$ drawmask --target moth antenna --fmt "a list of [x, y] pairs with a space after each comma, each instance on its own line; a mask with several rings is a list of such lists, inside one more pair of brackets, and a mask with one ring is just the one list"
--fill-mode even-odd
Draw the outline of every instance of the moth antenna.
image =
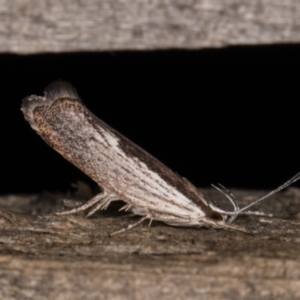
[[239, 209], [239, 207], [234, 196], [223, 186], [220, 184], [217, 185], [219, 186], [215, 186], [213, 183], [212, 186], [212, 187], [219, 191], [220, 192], [224, 195], [225, 195], [228, 200], [229, 198], [229, 200], [233, 206], [234, 207], [234, 211], [238, 211]]
[[246, 210], [257, 203], [262, 201], [268, 198], [282, 190], [295, 182], [300, 179], [300, 172], [299, 172], [290, 179], [284, 183], [274, 190], [262, 197], [248, 205], [238, 211], [238, 213], [239, 213]]
[[[218, 183], [218, 186], [216, 186], [212, 184], [212, 188], [213, 187], [224, 195], [225, 195], [228, 200], [230, 201], [234, 208], [234, 212], [239, 210], [239, 207], [233, 194], [227, 189], [222, 185]], [[236, 214], [237, 215], [233, 215], [225, 222], [231, 223], [236, 219], [238, 215]]]
[[219, 183], [218, 182], [218, 186], [222, 189], [222, 193], [228, 198], [234, 207], [235, 212], [236, 211], [240, 209], [235, 197], [226, 187]]
[[[237, 215], [253, 206], [254, 205], [268, 198], [277, 193], [285, 188], [289, 186], [295, 182], [300, 179], [300, 172], [299, 172], [287, 181], [275, 189], [264, 196], [256, 200], [243, 208], [233, 212], [228, 212], [222, 211], [220, 210], [221, 213], [232, 216]], [[218, 211], [217, 209], [216, 211]]]

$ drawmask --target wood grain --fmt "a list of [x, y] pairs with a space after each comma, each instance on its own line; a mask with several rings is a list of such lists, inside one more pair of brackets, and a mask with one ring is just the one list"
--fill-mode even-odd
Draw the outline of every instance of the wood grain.
[[231, 45], [256, 45], [280, 43], [296, 43], [300, 41], [300, 2], [285, 0], [281, 1], [265, 0], [260, 1], [234, 0], [178, 0], [168, 1], [162, 0], [156, 1], [150, 0], [118, 1], [87, 0], [89, 1], [69, 0], [53, 1], [45, 0], [1, 1], [0, 12], [0, 52], [23, 53], [61, 52], [80, 51], [143, 50], [178, 48], [178, 49], [195, 49], [211, 47], [223, 47]]
[[[90, 219], [80, 216], [55, 216], [50, 213], [61, 209], [63, 195], [42, 194], [25, 197], [9, 196], [0, 198], [0, 271], [0, 299], [185, 299], [300, 299], [300, 247], [299, 189], [290, 188], [259, 205], [261, 210], [278, 214], [274, 219], [250, 216], [240, 216], [235, 223], [258, 232], [255, 236], [232, 231], [212, 229], [178, 228], [156, 222], [149, 228], [146, 224], [114, 237], [108, 237], [109, 233], [126, 226], [135, 220], [118, 212], [116, 205]], [[232, 190], [243, 206], [262, 194], [266, 191], [254, 191]], [[204, 192], [219, 203], [226, 203], [217, 192], [209, 189]]]

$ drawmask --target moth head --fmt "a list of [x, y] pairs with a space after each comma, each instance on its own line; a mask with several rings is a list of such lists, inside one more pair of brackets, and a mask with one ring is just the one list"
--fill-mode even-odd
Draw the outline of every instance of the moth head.
[[219, 213], [224, 217], [224, 221], [228, 222], [226, 223], [231, 223], [235, 220], [238, 215], [242, 214], [263, 215], [268, 215], [258, 211], [250, 211], [246, 212], [249, 208], [255, 205], [260, 202], [265, 200], [289, 186], [300, 179], [300, 172], [299, 172], [291, 178], [275, 189], [265, 195], [245, 206], [243, 208], [239, 208], [239, 206], [237, 203], [235, 198], [230, 191], [220, 184], [217, 186], [212, 185], [212, 186], [226, 196], [229, 201], [230, 201], [234, 208], [234, 210], [232, 211], [226, 211], [216, 206], [211, 203], [208, 204], [210, 208], [214, 211]]

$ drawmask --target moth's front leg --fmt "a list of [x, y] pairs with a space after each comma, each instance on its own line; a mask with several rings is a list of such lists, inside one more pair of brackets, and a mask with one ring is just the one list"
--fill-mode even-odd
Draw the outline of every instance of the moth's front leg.
[[91, 207], [95, 205], [95, 206], [87, 215], [87, 216], [91, 216], [93, 214], [97, 211], [102, 209], [102, 210], [107, 208], [111, 202], [115, 201], [120, 199], [118, 197], [112, 194], [109, 194], [104, 191], [101, 193], [96, 195], [96, 196], [89, 200], [84, 204], [80, 206], [73, 209], [61, 212], [57, 212], [56, 215], [66, 215], [73, 214], [84, 211]]

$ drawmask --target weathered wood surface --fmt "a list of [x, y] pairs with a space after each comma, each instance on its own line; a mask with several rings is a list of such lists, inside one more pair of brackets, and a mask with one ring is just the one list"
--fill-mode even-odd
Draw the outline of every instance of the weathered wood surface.
[[119, 50], [134, 49], [168, 49], [172, 48], [191, 49], [197, 49], [207, 47], [221, 47], [229, 45], [257, 45], [277, 43], [295, 43], [300, 41], [300, 2], [285, 0], [280, 1], [268, 0], [255, 1], [247, 0], [157, 0], [136, 0], [132, 1], [114, 0], [90, 0], [86, 1], [76, 0], [62, 0], [58, 1], [42, 0], [1, 0], [0, 5], [0, 52], [25, 53], [83, 51]]
[[[50, 213], [61, 209], [62, 195], [45, 194], [38, 196], [7, 196], [0, 199], [0, 288], [0, 299], [166, 299], [300, 299], [300, 293], [300, 198], [300, 189], [290, 188], [258, 206], [263, 211], [278, 214], [275, 218], [240, 216], [235, 223], [257, 232], [253, 235], [224, 230], [208, 229], [178, 228], [155, 222], [150, 228], [145, 224], [117, 236], [109, 237], [108, 234], [129, 224], [134, 220], [121, 213], [114, 207], [89, 219], [82, 216], [55, 216]], [[242, 205], [265, 193], [260, 191], [239, 191], [234, 192]], [[222, 203], [221, 195], [210, 189], [206, 191], [210, 198]]]

